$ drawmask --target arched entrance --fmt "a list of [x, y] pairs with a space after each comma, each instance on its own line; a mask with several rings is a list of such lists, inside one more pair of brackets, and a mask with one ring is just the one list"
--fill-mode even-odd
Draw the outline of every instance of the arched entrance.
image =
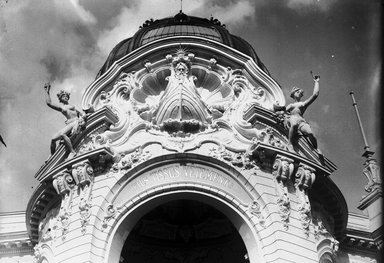
[[[157, 214], [158, 210], [167, 209], [173, 206], [179, 206], [186, 202], [188, 206], [200, 206], [204, 209], [210, 210], [207, 214], [219, 216], [217, 217], [223, 221], [221, 227], [227, 225], [232, 232], [226, 237], [220, 237], [222, 242], [227, 241], [229, 245], [232, 241], [240, 247], [240, 253], [232, 255], [241, 260], [235, 262], [248, 262], [245, 258], [245, 252], [250, 262], [254, 262], [261, 263], [265, 262], [261, 251], [257, 233], [251, 223], [243, 214], [239, 213], [235, 207], [211, 194], [194, 190], [171, 190], [151, 197], [142, 202], [128, 211], [122, 213], [121, 217], [117, 221], [110, 235], [106, 252], [105, 262], [112, 263], [118, 263], [125, 258], [121, 258], [126, 254], [126, 244], [139, 239], [136, 232], [141, 230], [140, 225], [146, 220], [151, 219], [152, 213]], [[183, 256], [181, 261], [167, 261], [170, 262], [188, 262]], [[179, 240], [185, 240], [180, 235]], [[183, 209], [176, 212], [182, 213]]]
[[[197, 155], [188, 156], [188, 163], [169, 158], [173, 161], [152, 160], [151, 164], [145, 163], [137, 167], [134, 174], [127, 173], [111, 190], [110, 203], [112, 203], [116, 212], [108, 223], [109, 228], [105, 250], [104, 262], [117, 263], [135, 253], [143, 253], [134, 251], [130, 254], [123, 251], [134, 248], [136, 243], [144, 242], [156, 245], [157, 250], [165, 247], [169, 250], [173, 249], [174, 255], [164, 256], [166, 261], [161, 262], [195, 262], [186, 251], [196, 248], [200, 248], [200, 254], [211, 255], [208, 250], [201, 247], [207, 246], [223, 252], [222, 263], [227, 258], [236, 257], [230, 262], [247, 262], [245, 256], [249, 257], [249, 262], [265, 263], [258, 229], [260, 227], [257, 217], [253, 212], [252, 207], [256, 201], [260, 206], [264, 206], [263, 201], [254, 188], [250, 189], [245, 186], [246, 180], [243, 175], [225, 164], [206, 157], [202, 161]], [[238, 248], [238, 252], [227, 255], [231, 249], [224, 250], [229, 244]], [[181, 215], [170, 220], [172, 212]], [[175, 254], [181, 254], [178, 259], [173, 259], [169, 261], [169, 257], [173, 258]], [[130, 262], [147, 262], [151, 259], [139, 261], [131, 259]], [[180, 248], [177, 252], [174, 248], [175, 243]], [[222, 246], [213, 246], [221, 242]], [[209, 259], [205, 262], [215, 262]], [[197, 235], [196, 229], [201, 230]], [[137, 245], [139, 249], [144, 247]], [[163, 237], [168, 235], [167, 240]]]
[[203, 263], [214, 262], [228, 263], [233, 262], [249, 262], [245, 245], [241, 237], [236, 229], [229, 219], [221, 212], [212, 206], [199, 201], [187, 199], [180, 199], [161, 204], [142, 216], [130, 232], [124, 244], [120, 258], [120, 262], [133, 262], [137, 263], [156, 262], [160, 263], [177, 262], [199, 262]]

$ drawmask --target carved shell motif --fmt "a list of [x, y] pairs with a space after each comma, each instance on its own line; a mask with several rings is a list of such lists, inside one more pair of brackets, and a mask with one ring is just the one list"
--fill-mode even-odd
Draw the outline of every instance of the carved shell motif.
[[132, 96], [132, 100], [136, 111], [142, 119], [150, 122], [157, 126], [162, 130], [172, 133], [180, 131], [187, 133], [195, 133], [203, 130], [212, 123], [212, 120], [222, 116], [234, 99], [234, 93], [232, 88], [221, 79], [220, 75], [203, 67], [199, 66], [192, 67], [190, 56], [180, 54], [172, 59], [170, 70], [162, 70], [149, 75], [144, 79], [140, 88], [133, 91]]

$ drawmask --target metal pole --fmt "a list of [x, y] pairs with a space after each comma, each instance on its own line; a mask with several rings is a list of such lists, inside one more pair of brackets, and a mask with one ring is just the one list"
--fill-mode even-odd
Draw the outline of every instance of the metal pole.
[[359, 110], [358, 112], [357, 104], [354, 97], [354, 92], [352, 91], [351, 90], [350, 94], [352, 98], [353, 106], [355, 110], [359, 125], [360, 129], [364, 142], [365, 146], [364, 147], [365, 151], [370, 151], [369, 147], [365, 134], [362, 124], [361, 119], [359, 115]]

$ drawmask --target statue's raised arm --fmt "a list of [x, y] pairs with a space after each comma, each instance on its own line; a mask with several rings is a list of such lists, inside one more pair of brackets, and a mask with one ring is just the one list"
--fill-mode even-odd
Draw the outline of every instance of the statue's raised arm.
[[56, 147], [56, 142], [59, 140], [63, 140], [63, 141], [70, 153], [70, 157], [77, 155], [73, 148], [72, 143], [69, 137], [80, 133], [83, 128], [85, 127], [87, 114], [85, 114], [75, 106], [69, 104], [70, 93], [66, 91], [62, 90], [57, 94], [58, 100], [63, 105], [58, 105], [53, 103], [50, 95], [51, 86], [48, 82], [44, 87], [46, 94], [46, 103], [49, 107], [53, 109], [61, 112], [66, 118], [65, 122], [66, 126], [55, 134], [53, 136], [51, 140], [51, 144], [50, 148], [51, 150], [51, 154], [54, 154]]
[[61, 112], [62, 111], [62, 107], [53, 103], [51, 98], [50, 95], [51, 85], [50, 83], [46, 83], [44, 86], [44, 90], [46, 91], [46, 103], [49, 107], [53, 109]]
[[313, 93], [308, 99], [304, 101], [304, 106], [307, 107], [314, 102], [319, 95], [319, 86], [320, 76], [314, 76], [313, 81], [314, 79], [314, 86]]

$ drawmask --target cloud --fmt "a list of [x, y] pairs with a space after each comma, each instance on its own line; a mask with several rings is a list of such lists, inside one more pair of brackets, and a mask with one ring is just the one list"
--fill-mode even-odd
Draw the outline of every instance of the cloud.
[[[148, 0], [146, 1], [131, 1], [130, 5], [121, 7], [120, 13], [116, 14], [114, 18], [111, 19], [109, 24], [102, 30], [98, 38], [97, 45], [105, 56], [111, 51], [113, 47], [123, 40], [133, 36], [138, 31], [140, 26], [147, 20], [151, 18], [154, 20], [176, 15], [179, 11], [179, 1], [170, 1], [173, 5], [174, 11], [170, 10], [169, 5], [165, 5], [164, 2], [156, 0]], [[203, 17], [209, 17], [215, 8], [209, 4], [210, 2], [203, 0], [192, 0], [183, 2], [183, 12], [188, 15], [198, 14]], [[245, 9], [241, 1], [239, 4], [235, 4], [237, 7], [236, 12], [240, 12], [242, 8]], [[204, 9], [204, 13], [199, 12]], [[225, 10], [223, 7], [221, 11]]]
[[[238, 1], [230, 1], [195, 1], [193, 13], [199, 16], [208, 18], [212, 16], [216, 18], [226, 25], [235, 26], [245, 22], [249, 23], [253, 23], [254, 21], [253, 17], [255, 13], [256, 3], [258, 2], [246, 0]], [[264, 1], [259, 2], [260, 5]]]
[[287, 0], [286, 4], [288, 8], [295, 10], [300, 13], [307, 13], [311, 11], [319, 11], [324, 12], [328, 11], [331, 7], [336, 1], [337, 0]]

